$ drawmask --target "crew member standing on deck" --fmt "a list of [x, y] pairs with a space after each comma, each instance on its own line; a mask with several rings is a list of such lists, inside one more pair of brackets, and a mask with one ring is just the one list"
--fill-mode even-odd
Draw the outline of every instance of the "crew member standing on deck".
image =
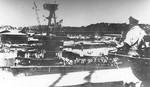
[[141, 48], [140, 45], [141, 47], [141, 43], [143, 43], [143, 38], [146, 34], [144, 30], [141, 28], [140, 28], [138, 24], [140, 22], [138, 20], [132, 17], [129, 17], [129, 28], [130, 28], [126, 35], [126, 37], [122, 44], [117, 46], [118, 50], [118, 53], [124, 54], [128, 54], [132, 56], [139, 56], [139, 54], [138, 50], [142, 49]]

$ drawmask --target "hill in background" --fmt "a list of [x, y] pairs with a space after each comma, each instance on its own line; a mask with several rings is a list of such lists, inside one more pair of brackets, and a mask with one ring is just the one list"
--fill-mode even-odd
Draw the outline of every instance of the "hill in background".
[[[127, 32], [129, 29], [129, 25], [125, 23], [96, 23], [98, 24], [93, 24], [86, 26], [76, 27], [68, 26], [64, 26], [61, 28], [61, 32], [62, 30], [67, 36], [67, 34], [76, 35], [82, 34], [83, 35], [91, 35], [100, 34], [98, 35], [107, 34], [121, 34], [123, 32]], [[26, 33], [39, 33], [41, 32], [46, 33], [47, 25], [43, 25], [39, 26], [37, 25], [33, 26], [21, 27], [18, 28], [6, 25], [7, 26], [0, 26], [0, 30], [4, 29], [8, 30], [15, 29], [21, 30], [21, 32]], [[143, 28], [146, 32], [150, 34], [150, 25], [146, 24], [139, 24], [141, 28]]]

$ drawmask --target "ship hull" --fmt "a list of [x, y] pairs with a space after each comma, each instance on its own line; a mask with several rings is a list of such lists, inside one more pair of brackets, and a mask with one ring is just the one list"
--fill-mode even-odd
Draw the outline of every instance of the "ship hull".
[[23, 58], [17, 57], [16, 60], [20, 61], [16, 64], [18, 65], [29, 66], [33, 65], [31, 66], [44, 66], [53, 65], [60, 62], [61, 61], [55, 58], [56, 59], [38, 59], [32, 58], [34, 59], [30, 58]]

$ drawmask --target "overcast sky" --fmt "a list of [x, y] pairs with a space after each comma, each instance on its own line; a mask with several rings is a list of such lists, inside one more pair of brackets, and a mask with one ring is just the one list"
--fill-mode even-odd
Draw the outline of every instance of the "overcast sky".
[[[59, 5], [57, 12], [57, 18], [58, 20], [63, 19], [63, 25], [66, 26], [85, 26], [91, 24], [103, 22], [114, 23], [128, 23], [128, 20], [129, 16], [132, 16], [140, 20], [141, 24], [142, 23], [150, 24], [150, 0], [57, 0], [57, 2]], [[48, 12], [44, 10], [43, 9], [43, 3], [52, 3], [55, 1], [53, 0], [0, 0], [0, 25], [10, 25], [18, 27], [21, 26], [27, 26], [34, 25], [38, 24], [36, 18], [35, 11], [32, 9], [33, 5], [33, 1], [35, 1], [36, 2], [39, 9], [38, 14], [39, 12], [40, 18], [40, 20], [42, 24], [47, 24], [47, 23], [46, 19], [45, 21], [43, 15], [48, 16]]]

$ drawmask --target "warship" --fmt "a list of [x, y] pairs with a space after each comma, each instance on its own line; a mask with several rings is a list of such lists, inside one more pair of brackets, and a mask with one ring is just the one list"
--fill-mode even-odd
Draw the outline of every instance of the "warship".
[[[22, 36], [18, 37], [14, 36], [15, 38], [11, 40], [23, 40], [21, 37], [25, 38], [24, 39], [24, 44], [23, 46], [18, 46], [18, 48], [14, 46], [14, 48], [17, 48], [17, 57], [15, 57], [15, 60], [9, 66], [34, 66], [44, 66], [42, 67], [49, 66], [61, 66], [66, 65], [64, 66], [71, 65], [71, 66], [78, 65], [84, 65], [84, 66], [88, 65], [92, 65], [94, 64], [95, 66], [100, 65], [113, 65], [110, 63], [114, 61], [110, 59], [110, 60], [105, 56], [103, 56], [104, 52], [102, 51], [105, 51], [107, 53], [110, 48], [111, 50], [114, 46], [115, 41], [112, 39], [109, 41], [103, 40], [105, 39], [97, 40], [88, 41], [84, 40], [73, 40], [73, 44], [72, 45], [69, 41], [69, 44], [66, 44], [68, 40], [71, 40], [69, 36], [68, 38], [67, 35], [65, 35], [61, 27], [61, 24], [62, 20], [61, 20], [58, 22], [57, 23], [56, 17], [56, 13], [55, 13], [58, 8], [58, 4], [47, 4], [47, 3], [43, 5], [43, 8], [48, 11], [49, 11], [49, 16], [47, 17], [48, 23], [45, 29], [46, 30], [46, 34], [43, 34], [42, 30], [40, 30], [41, 28], [41, 26], [39, 26], [39, 30], [40, 32], [39, 34], [29, 35], [23, 34]], [[37, 19], [39, 19], [37, 12], [36, 11]], [[37, 8], [36, 4], [34, 2], [35, 7]], [[5, 39], [5, 41], [9, 41], [7, 40]], [[112, 44], [110, 43], [111, 41], [112, 43]]]
[[[3, 42], [7, 41], [12, 40], [15, 44], [12, 46], [16, 49], [17, 47], [17, 58], [16, 56], [14, 60], [10, 60], [8, 61], [12, 63], [7, 66], [8, 67], [17, 70], [17, 69], [38, 68], [47, 68], [45, 69], [52, 67], [59, 67], [58, 69], [63, 69], [61, 68], [62, 66], [64, 70], [67, 70], [66, 67], [70, 70], [83, 70], [100, 69], [117, 68], [126, 63], [128, 67], [130, 65], [132, 69], [134, 74], [141, 80], [150, 80], [149, 77], [150, 77], [149, 70], [149, 58], [144, 58], [150, 56], [145, 56], [143, 55], [148, 55], [148, 51], [145, 52], [140, 58], [132, 57], [131, 57], [127, 55], [122, 55], [114, 53], [109, 53], [109, 51], [115, 48], [116, 44], [115, 45], [116, 41], [111, 34], [108, 40], [108, 34], [105, 38], [103, 35], [102, 39], [98, 40], [87, 41], [85, 40], [79, 41], [73, 40], [72, 43], [68, 41], [69, 37], [65, 36], [61, 27], [61, 21], [57, 22], [56, 20], [56, 16], [55, 12], [58, 8], [58, 4], [44, 4], [43, 7], [44, 9], [49, 11], [49, 16], [47, 17], [48, 21], [48, 24], [46, 28], [46, 35], [43, 35], [42, 32], [38, 34], [34, 34], [34, 36], [29, 36], [25, 34], [21, 34], [19, 33], [16, 35], [6, 33], [2, 35], [2, 38], [4, 38]], [[149, 39], [148, 36], [145, 39], [145, 41], [150, 42], [150, 37]], [[16, 46], [16, 42], [20, 44], [21, 42], [21, 46], [17, 45]], [[12, 35], [14, 36], [14, 39], [12, 39]], [[6, 40], [6, 38], [10, 39]], [[120, 62], [121, 60], [121, 64], [119, 64]]]
[[60, 30], [60, 26], [58, 22], [56, 22], [56, 20], [55, 11], [57, 10], [57, 6], [59, 5], [55, 4], [44, 4], [43, 7], [44, 9], [49, 11], [50, 13], [48, 17], [47, 16], [48, 22], [46, 29], [47, 27], [46, 32], [47, 30], [46, 35], [42, 35], [42, 31], [40, 34], [35, 34], [34, 36], [30, 37], [28, 37], [27, 45], [25, 49], [23, 50], [19, 50], [16, 58], [14, 59], [17, 61], [16, 64], [21, 65], [27, 66], [32, 65], [50, 65], [55, 64], [60, 61], [57, 57], [56, 55], [58, 51], [62, 45], [62, 38], [65, 36], [59, 36], [61, 32]]

